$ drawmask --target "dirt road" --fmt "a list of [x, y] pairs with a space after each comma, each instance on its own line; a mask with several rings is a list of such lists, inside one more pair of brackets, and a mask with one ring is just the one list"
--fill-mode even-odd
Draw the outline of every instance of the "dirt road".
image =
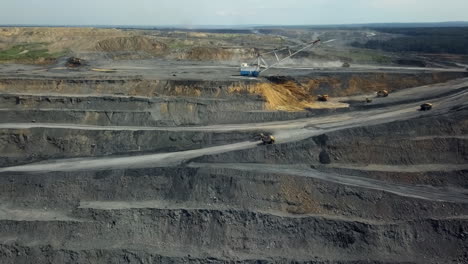
[[[0, 128], [9, 128], [20, 129], [37, 127], [74, 129], [85, 130], [156, 130], [181, 131], [272, 131], [276, 137], [278, 144], [298, 141], [325, 133], [349, 128], [375, 125], [400, 120], [416, 118], [426, 116], [440, 115], [448, 112], [455, 107], [463, 108], [468, 106], [468, 91], [462, 89], [468, 81], [464, 80], [455, 86], [450, 86], [450, 89], [460, 89], [460, 91], [433, 101], [435, 110], [428, 112], [421, 112], [416, 110], [419, 103], [397, 104], [389, 107], [372, 109], [365, 111], [358, 111], [315, 118], [290, 121], [250, 124], [220, 125], [196, 127], [118, 127], [92, 126], [65, 124], [1, 124]], [[178, 152], [120, 157], [88, 158], [58, 160], [12, 167], [1, 168], [0, 173], [13, 172], [77, 171], [82, 170], [100, 170], [138, 168], [176, 166], [198, 157], [254, 148], [258, 146], [260, 142], [250, 141], [238, 143]], [[384, 191], [404, 196], [441, 201], [468, 202], [467, 190], [437, 190], [433, 188], [396, 184], [389, 184], [384, 182], [361, 177], [333, 174], [335, 175], [321, 173], [313, 170], [300, 170], [289, 167], [276, 167], [268, 165], [222, 164], [202, 164], [191, 164], [196, 167], [204, 166], [230, 168], [242, 170], [265, 171], [273, 173], [282, 173], [315, 178], [341, 184]], [[432, 86], [426, 89], [433, 92], [440, 92], [440, 89], [447, 89], [447, 85]], [[404, 98], [408, 91], [393, 94], [395, 103], [398, 98]]]

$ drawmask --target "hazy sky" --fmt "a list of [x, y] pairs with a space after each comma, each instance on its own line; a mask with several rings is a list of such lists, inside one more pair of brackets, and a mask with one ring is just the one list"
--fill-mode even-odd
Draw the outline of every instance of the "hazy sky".
[[250, 24], [336, 24], [382, 22], [427, 22], [450, 21], [468, 21], [468, 0], [0, 0], [0, 24], [96, 25], [217, 25]]

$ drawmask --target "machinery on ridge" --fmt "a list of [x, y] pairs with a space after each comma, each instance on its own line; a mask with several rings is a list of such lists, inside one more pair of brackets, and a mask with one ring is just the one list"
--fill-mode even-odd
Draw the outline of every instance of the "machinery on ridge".
[[[262, 73], [279, 64], [288, 59], [309, 48], [320, 44], [322, 40], [318, 39], [314, 41], [303, 45], [291, 47], [286, 47], [278, 49], [274, 49], [273, 51], [262, 53], [257, 52], [257, 57], [255, 61], [250, 64], [246, 63], [242, 63], [240, 69], [240, 75], [243, 76], [258, 77]], [[270, 65], [264, 60], [263, 56], [269, 54], [274, 54], [277, 61]], [[287, 51], [289, 55], [281, 59], [278, 53], [283, 51]], [[301, 47], [296, 52], [291, 50], [295, 47]], [[334, 39], [323, 42], [328, 43], [334, 41]]]

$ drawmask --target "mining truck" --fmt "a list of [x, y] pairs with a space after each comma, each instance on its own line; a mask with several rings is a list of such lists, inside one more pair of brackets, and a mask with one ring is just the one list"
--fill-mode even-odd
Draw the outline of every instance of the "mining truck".
[[318, 101], [324, 102], [328, 101], [329, 97], [326, 93], [325, 95], [318, 95], [317, 98]]
[[420, 111], [427, 111], [432, 109], [432, 104], [430, 103], [425, 103], [421, 105], [420, 106]]
[[83, 63], [83, 61], [79, 58], [74, 57], [70, 57], [67, 61], [67, 67], [78, 67], [82, 65]]
[[390, 93], [386, 90], [381, 90], [377, 92], [377, 97], [387, 97], [389, 94]]
[[275, 142], [275, 137], [272, 135], [266, 135], [262, 133], [259, 136], [260, 140], [261, 140], [263, 145], [270, 144], [274, 144]]

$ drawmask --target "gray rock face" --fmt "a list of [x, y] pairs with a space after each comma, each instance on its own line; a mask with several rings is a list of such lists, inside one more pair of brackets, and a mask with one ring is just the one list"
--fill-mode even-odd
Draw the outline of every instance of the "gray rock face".
[[[145, 263], [354, 263], [468, 263], [468, 201], [466, 196], [468, 163], [468, 114], [466, 89], [441, 86], [422, 87], [426, 93], [407, 101], [407, 90], [392, 93], [391, 100], [375, 105], [352, 107], [341, 110], [312, 110], [300, 112], [265, 111], [263, 99], [254, 94], [228, 94], [230, 82], [169, 82], [82, 80], [58, 85], [66, 91], [81, 91], [74, 95], [0, 94], [0, 250], [0, 263]], [[164, 96], [89, 95], [80, 90], [121, 91], [141, 89], [144, 85]], [[417, 110], [418, 102], [428, 96], [434, 98], [434, 110], [422, 113]], [[50, 84], [9, 80], [13, 86], [26, 85], [29, 92], [35, 84], [42, 91], [51, 89]], [[275, 144], [263, 145], [254, 137], [260, 133], [272, 133], [276, 139]], [[204, 96], [189, 96], [196, 89]], [[323, 84], [320, 89], [332, 89]]]

